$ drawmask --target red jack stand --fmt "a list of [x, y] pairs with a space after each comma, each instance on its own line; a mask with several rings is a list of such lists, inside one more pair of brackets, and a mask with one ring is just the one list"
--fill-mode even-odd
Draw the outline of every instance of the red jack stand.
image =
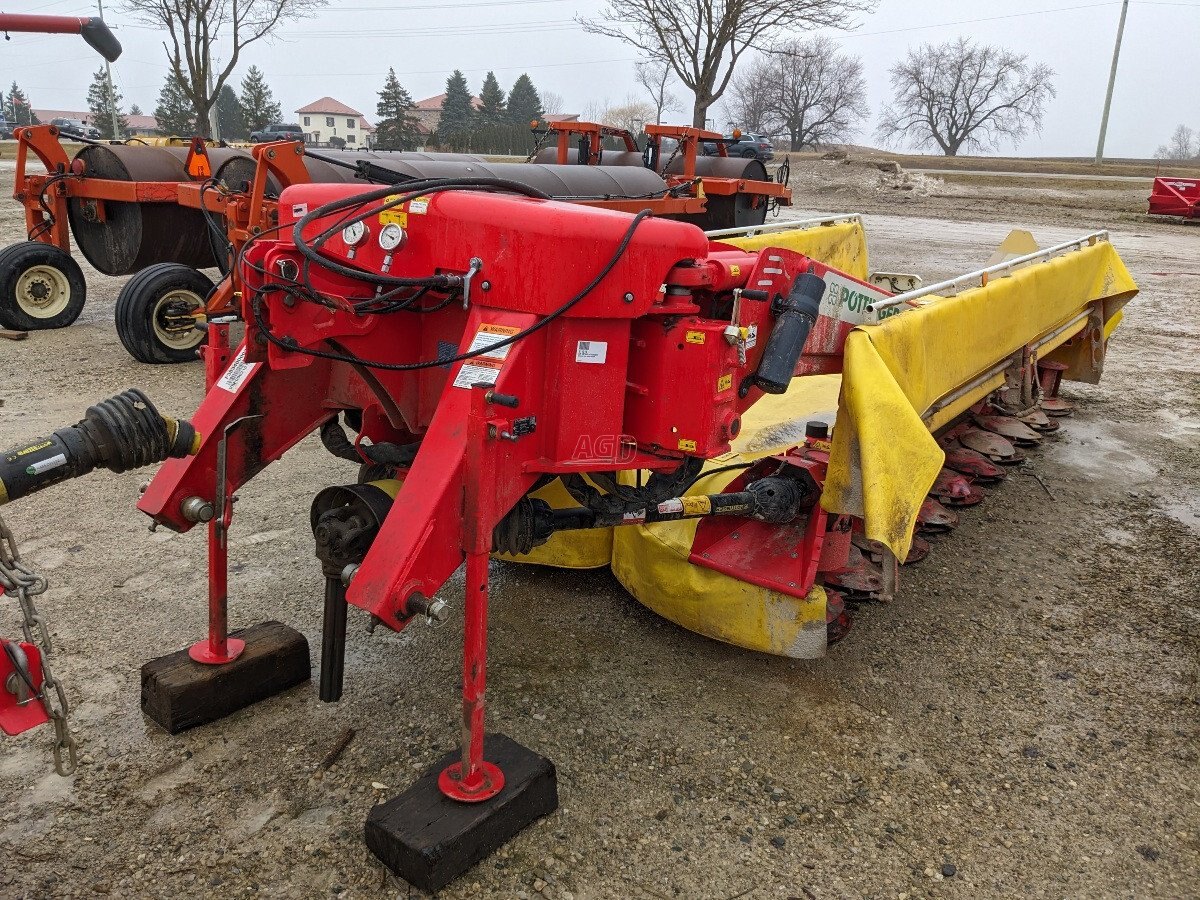
[[[228, 532], [232, 516], [232, 501], [227, 486], [227, 450], [230, 433], [257, 416], [232, 421], [221, 436], [217, 450], [216, 492], [208, 514], [208, 637], [184, 650], [147, 662], [142, 669], [142, 705], [144, 713], [172, 734], [213, 721], [310, 679], [309, 647], [303, 634], [278, 622], [265, 622], [232, 634], [228, 634]], [[217, 380], [230, 360], [227, 320], [209, 323], [209, 343], [203, 350], [209, 389]]]
[[402, 795], [372, 809], [366, 824], [367, 846], [393, 871], [422, 890], [437, 891], [508, 841], [526, 826], [558, 808], [556, 773], [552, 762], [500, 734], [484, 734], [488, 597], [488, 567], [492, 530], [504, 513], [493, 508], [493, 495], [482, 487], [494, 483], [495, 461], [506, 422], [488, 420], [488, 405], [517, 406], [517, 398], [496, 395], [486, 385], [474, 387], [466, 458], [465, 503], [466, 598], [464, 608], [464, 655], [461, 748], [447, 755]]

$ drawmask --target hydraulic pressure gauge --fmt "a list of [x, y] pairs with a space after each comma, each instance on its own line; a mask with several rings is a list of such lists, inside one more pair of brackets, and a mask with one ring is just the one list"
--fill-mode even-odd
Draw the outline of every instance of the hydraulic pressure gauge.
[[352, 247], [357, 245], [367, 238], [368, 234], [368, 230], [366, 224], [362, 221], [356, 221], [344, 227], [342, 231], [342, 238], [346, 245]]
[[379, 235], [378, 241], [381, 248], [389, 253], [397, 249], [405, 242], [406, 236], [405, 232], [400, 225], [393, 223], [389, 223], [383, 227]]

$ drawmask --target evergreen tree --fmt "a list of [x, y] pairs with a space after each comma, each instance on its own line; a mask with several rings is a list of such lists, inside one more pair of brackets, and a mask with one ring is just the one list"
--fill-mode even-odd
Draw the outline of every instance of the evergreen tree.
[[164, 135], [171, 136], [189, 137], [196, 133], [195, 109], [173, 73], [169, 73], [160, 92], [154, 115], [158, 122], [158, 128]]
[[138, 104], [135, 103], [130, 106], [129, 115], [140, 116], [144, 114], [141, 108]]
[[281, 108], [279, 103], [275, 101], [272, 91], [266, 83], [264, 73], [253, 64], [242, 81], [240, 101], [247, 131], [261, 130], [270, 124], [279, 123], [281, 118]]
[[249, 134], [246, 128], [244, 111], [238, 98], [232, 87], [226, 83], [219, 93], [216, 106], [221, 139], [227, 141], [238, 141], [247, 139]]
[[[102, 139], [109, 140], [120, 139], [124, 137], [128, 124], [121, 109], [121, 96], [113, 86], [111, 92], [103, 68], [93, 74], [93, 79], [87, 93], [87, 101], [91, 116], [91, 125], [99, 131]], [[114, 133], [113, 113], [115, 109], [117, 133]]]
[[505, 101], [505, 95], [498, 82], [493, 72], [489, 71], [483, 84], [480, 95], [480, 106], [478, 110], [478, 120], [480, 125], [500, 125], [508, 123]]
[[11, 127], [39, 124], [37, 117], [33, 115], [29, 100], [14, 80], [11, 86], [8, 96], [3, 98], [3, 114]]
[[507, 106], [508, 120], [512, 125], [528, 126], [531, 121], [543, 118], [544, 112], [538, 92], [527, 74], [522, 74], [516, 81], [509, 93]]
[[375, 136], [377, 146], [385, 149], [414, 150], [421, 144], [421, 138], [418, 120], [414, 113], [415, 106], [412, 97], [397, 79], [393, 68], [389, 68], [389, 72], [383, 88], [378, 94], [379, 99], [376, 110], [378, 118]]
[[447, 82], [446, 95], [441, 106], [441, 113], [437, 132], [440, 143], [448, 144], [455, 138], [461, 139], [468, 135], [474, 127], [476, 114], [466, 79], [461, 71], [455, 70]]

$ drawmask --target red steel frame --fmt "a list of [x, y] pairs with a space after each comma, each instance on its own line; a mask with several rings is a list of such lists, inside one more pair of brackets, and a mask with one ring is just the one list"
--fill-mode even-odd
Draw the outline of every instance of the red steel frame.
[[[175, 531], [193, 527], [183, 510], [187, 501], [233, 491], [340, 410], [361, 410], [362, 440], [423, 443], [395, 501], [403, 514], [388, 516], [347, 589], [347, 599], [396, 631], [411, 622], [410, 599], [432, 596], [465, 559], [466, 578], [461, 759], [442, 773], [439, 787], [456, 801], [473, 802], [493, 796], [503, 787], [503, 773], [483, 760], [489, 558], [493, 529], [542, 474], [625, 469], [674, 470], [687, 455], [711, 458], [727, 452], [745, 411], [762, 393], [745, 380], [758, 366], [773, 319], [769, 301], [742, 298], [733, 325], [760, 328], [764, 339], [741, 349], [719, 338], [731, 321], [702, 318], [702, 298], [725, 296], [749, 283], [771, 296], [785, 292], [811, 261], [787, 250], [746, 252], [711, 243], [693, 225], [652, 218], [641, 222], [626, 254], [594, 292], [551, 324], [509, 347], [491, 386], [453, 385], [462, 365], [397, 372], [311, 357], [264, 342], [254, 315], [235, 363], [218, 386], [214, 378], [230, 354], [218, 330], [208, 355], [210, 391], [191, 422], [205, 438], [197, 456], [165, 463], [138, 507]], [[448, 192], [434, 195], [420, 211], [407, 210], [408, 237], [392, 273], [466, 272], [473, 257], [506, 261], [500, 270], [482, 269], [491, 289], [473, 294], [469, 310], [455, 303], [427, 315], [361, 316], [268, 294], [261, 310], [273, 329], [303, 347], [331, 349], [366, 359], [398, 362], [432, 358], [446, 341], [466, 350], [483, 327], [513, 330], [531, 327], [592, 276], [612, 252], [632, 220], [627, 216], [572, 205], [489, 194]], [[225, 547], [218, 539], [210, 525], [210, 636], [194, 656], [233, 657], [226, 639]], [[796, 536], [798, 553], [777, 555], [769, 564], [785, 570], [769, 575], [803, 597], [814, 576], [824, 530], [811, 525]], [[249, 297], [261, 284], [261, 272], [280, 272], [299, 259], [288, 227], [246, 250]], [[310, 208], [363, 191], [350, 185], [312, 185], [286, 190], [279, 203], [281, 225], [291, 225], [294, 207]], [[357, 280], [314, 266], [313, 285], [327, 297], [362, 296]], [[611, 434], [633, 435], [637, 448], [618, 447], [619, 459], [577, 458], [582, 435], [593, 448]], [[383, 251], [370, 242], [357, 248], [353, 264], [367, 271], [381, 271]], [[584, 340], [607, 347], [605, 365], [581, 364], [575, 347]], [[670, 384], [685, 380], [694, 385], [690, 404], [658, 403]], [[801, 455], [772, 463], [803, 468], [823, 480], [823, 460]], [[346, 265], [349, 250], [334, 236], [324, 250]], [[513, 440], [517, 418], [536, 427]], [[503, 391], [512, 401], [498, 407], [492, 391]], [[823, 368], [834, 372], [841, 361], [827, 356]], [[224, 466], [217, 456], [222, 437], [225, 442]]]

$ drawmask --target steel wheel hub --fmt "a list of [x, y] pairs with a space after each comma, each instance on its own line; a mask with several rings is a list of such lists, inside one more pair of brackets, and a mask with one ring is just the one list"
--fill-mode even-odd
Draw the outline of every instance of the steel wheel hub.
[[16, 299], [21, 309], [29, 316], [40, 319], [51, 318], [63, 312], [69, 304], [71, 293], [70, 284], [65, 274], [53, 266], [41, 265], [30, 267], [19, 276], [16, 287]]
[[155, 305], [152, 320], [155, 337], [162, 344], [173, 349], [185, 350], [198, 346], [204, 339], [204, 333], [193, 326], [204, 311], [204, 300], [194, 292], [180, 289], [166, 293]]

